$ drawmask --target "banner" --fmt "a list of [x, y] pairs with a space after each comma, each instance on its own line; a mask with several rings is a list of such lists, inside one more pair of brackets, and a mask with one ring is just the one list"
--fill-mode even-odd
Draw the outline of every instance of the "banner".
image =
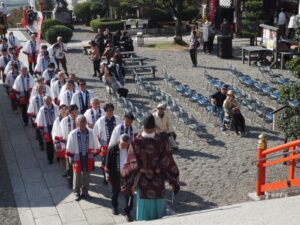
[[214, 24], [215, 12], [216, 12], [218, 0], [210, 0], [209, 11], [210, 11], [209, 16], [210, 21], [213, 25]]
[[27, 15], [26, 10], [27, 9], [23, 8], [22, 13], [21, 27], [23, 27], [23, 28], [27, 26]]
[[37, 32], [38, 30], [37, 35], [37, 42], [40, 43], [41, 37], [41, 27], [43, 20], [43, 16], [41, 12], [40, 11], [36, 12], [38, 13], [37, 22]]

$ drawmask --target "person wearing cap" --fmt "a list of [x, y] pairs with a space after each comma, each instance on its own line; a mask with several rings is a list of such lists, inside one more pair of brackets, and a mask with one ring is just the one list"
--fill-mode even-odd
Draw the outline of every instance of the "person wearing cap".
[[124, 184], [122, 187], [121, 191], [129, 195], [133, 193], [136, 189], [137, 193], [136, 198], [136, 220], [148, 220], [159, 219], [166, 215], [165, 188], [165, 180], [172, 186], [173, 194], [177, 194], [180, 189], [179, 180], [179, 170], [173, 158], [171, 149], [169, 147], [167, 138], [156, 131], [155, 123], [155, 119], [153, 115], [145, 116], [143, 123], [143, 130], [135, 135], [131, 142], [128, 152], [127, 160], [122, 171], [122, 176], [124, 179]]
[[93, 129], [95, 124], [98, 119], [105, 115], [105, 113], [103, 109], [101, 107], [100, 103], [100, 99], [96, 98], [92, 98], [94, 99], [91, 99], [91, 108], [87, 110], [84, 114], [87, 120], [88, 127], [91, 129]]
[[69, 134], [66, 148], [66, 152], [69, 159], [73, 167], [73, 174], [74, 172], [73, 181], [73, 189], [75, 196], [75, 200], [78, 201], [82, 198], [89, 200], [91, 197], [88, 192], [89, 190], [90, 174], [93, 170], [94, 166], [94, 159], [98, 152], [100, 147], [99, 141], [94, 133], [91, 129], [87, 128], [87, 123], [86, 119], [84, 115], [79, 115], [76, 120], [78, 128], [74, 130]]
[[158, 132], [167, 136], [169, 140], [169, 145], [172, 150], [177, 150], [178, 148], [176, 141], [176, 135], [174, 131], [173, 125], [172, 125], [171, 121], [165, 112], [166, 110], [166, 106], [163, 104], [161, 103], [157, 105], [156, 112], [153, 113], [153, 115], [155, 119], [155, 125], [157, 132]]
[[79, 110], [80, 114], [82, 114], [82, 115], [89, 109], [90, 105], [90, 101], [93, 97], [94, 99], [94, 94], [91, 90], [87, 90], [86, 85], [86, 81], [84, 80], [80, 80], [79, 83], [79, 91], [76, 92], [72, 97], [71, 104], [76, 104]]
[[39, 58], [38, 62], [37, 60], [37, 65], [35, 66], [35, 70], [34, 70], [36, 74], [38, 74], [42, 75], [45, 70], [48, 69], [48, 65], [51, 63], [52, 63], [56, 66], [54, 67], [57, 68], [57, 65], [55, 60], [54, 57], [50, 56], [48, 51], [45, 51], [44, 54], [44, 56]]
[[11, 71], [11, 65], [17, 65], [18, 69], [22, 68], [24, 66], [23, 62], [19, 59], [19, 54], [15, 52], [12, 55], [12, 57], [10, 57], [10, 61], [7, 64], [4, 70], [4, 74], [8, 74], [9, 71]]
[[[107, 182], [111, 184], [112, 190], [112, 198], [111, 196], [112, 210], [114, 215], [119, 215], [118, 206], [118, 197], [120, 193], [122, 182], [121, 176], [121, 172], [127, 159], [128, 150], [130, 143], [130, 136], [126, 134], [122, 134], [119, 138], [118, 142], [111, 146], [109, 148], [104, 165], [105, 172], [106, 174], [106, 178]], [[125, 206], [124, 211], [128, 222], [131, 222], [133, 219], [130, 214], [133, 208], [133, 204], [134, 194], [130, 195], [125, 195]]]
[[107, 184], [105, 177], [104, 166], [105, 158], [112, 135], [113, 131], [117, 125], [121, 124], [122, 122], [120, 118], [118, 116], [114, 115], [114, 105], [111, 103], [106, 103], [103, 108], [106, 114], [99, 119], [98, 119], [94, 126], [94, 131], [100, 142], [101, 146], [100, 156], [102, 157], [102, 164], [103, 173], [104, 177], [103, 184]]
[[39, 85], [42, 85], [43, 87], [43, 93], [45, 96], [49, 96], [53, 98], [53, 94], [51, 88], [47, 85], [45, 84], [44, 79], [42, 76], [37, 76], [35, 79], [36, 83], [33, 88], [33, 89], [31, 93], [30, 99], [35, 96], [37, 92], [35, 91], [38, 89], [34, 88]]
[[36, 34], [32, 34], [31, 36], [31, 40], [27, 41], [24, 47], [23, 53], [27, 55], [28, 57], [28, 65], [29, 71], [32, 75], [34, 71], [33, 70], [36, 65], [37, 61], [37, 59], [39, 52], [40, 48], [40, 44], [36, 41]]
[[210, 96], [211, 98], [211, 104], [214, 106], [213, 111], [214, 112], [216, 112], [218, 116], [221, 123], [222, 129], [223, 130], [225, 130], [226, 129], [224, 125], [224, 113], [223, 104], [226, 98], [227, 91], [229, 87], [229, 86], [225, 84], [221, 86], [220, 90], [216, 92], [212, 95]]
[[4, 85], [7, 91], [9, 98], [11, 101], [11, 106], [13, 111], [17, 113], [18, 113], [18, 106], [16, 98], [16, 95], [14, 91], [13, 90], [13, 85], [16, 78], [19, 75], [17, 66], [16, 65], [12, 65], [11, 68], [12, 69], [7, 75]]
[[55, 79], [55, 63], [50, 62], [48, 65], [48, 68], [43, 72], [42, 76], [43, 76], [45, 80], [45, 84], [48, 84], [46, 85], [51, 86], [51, 81], [54, 77]]
[[98, 73], [100, 77], [100, 64], [101, 60], [99, 50], [97, 45], [95, 41], [93, 41], [90, 43], [91, 49], [89, 51], [90, 59], [91, 59], [93, 63], [93, 67], [94, 71], [93, 77], [97, 77], [97, 73]]
[[138, 131], [135, 126], [132, 125], [135, 118], [134, 117], [132, 113], [126, 113], [123, 118], [123, 123], [115, 127], [115, 128], [113, 131], [112, 136], [109, 143], [109, 146], [112, 146], [118, 143], [118, 140], [120, 140], [120, 136], [123, 134], [127, 134], [130, 138], [133, 138], [134, 134], [136, 134]]
[[241, 137], [245, 135], [245, 120], [240, 110], [240, 108], [239, 104], [236, 100], [234, 95], [234, 91], [233, 90], [229, 90], [227, 93], [227, 95], [226, 99], [223, 104], [224, 112], [225, 112], [225, 116], [228, 117], [232, 119], [232, 125], [237, 136], [239, 136], [240, 134]]

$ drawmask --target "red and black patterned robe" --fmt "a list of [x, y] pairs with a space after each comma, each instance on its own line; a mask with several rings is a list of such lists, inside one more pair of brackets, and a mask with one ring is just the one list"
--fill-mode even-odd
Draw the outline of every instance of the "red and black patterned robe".
[[[174, 190], [179, 190], [179, 170], [173, 158], [172, 153], [169, 147], [167, 138], [157, 133], [156, 133], [154, 138], [145, 138], [140, 133], [135, 134], [128, 151], [127, 161], [122, 171], [122, 175], [126, 182], [126, 189], [130, 188], [135, 189], [138, 185], [141, 198], [148, 199], [157, 199], [164, 198], [165, 192], [165, 181], [168, 181]], [[140, 173], [140, 169], [146, 169], [147, 173]]]

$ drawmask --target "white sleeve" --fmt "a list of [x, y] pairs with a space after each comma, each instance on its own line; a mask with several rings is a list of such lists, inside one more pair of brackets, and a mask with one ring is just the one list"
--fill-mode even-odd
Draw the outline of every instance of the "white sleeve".
[[54, 123], [53, 126], [51, 136], [52, 134], [52, 139], [55, 140], [56, 140], [62, 137], [62, 132], [60, 123], [59, 118], [57, 118]]
[[67, 152], [75, 154], [74, 153], [75, 149], [75, 145], [74, 141], [76, 141], [72, 139], [74, 139], [72, 134], [74, 133], [72, 131], [68, 136], [67, 140], [68, 139], [66, 147], [67, 154], [69, 153]]
[[38, 128], [43, 128], [44, 127], [43, 116], [43, 108], [40, 108], [40, 109], [36, 117], [35, 123], [36, 122]]
[[28, 116], [34, 117], [35, 116], [36, 116], [35, 98], [33, 98], [35, 97], [31, 98], [28, 108], [27, 112]]
[[9, 71], [11, 71], [11, 61], [9, 62], [8, 63], [5, 68], [4, 73], [4, 74], [8, 74]]
[[100, 137], [100, 128], [101, 126], [100, 119], [98, 119], [94, 126], [93, 130], [95, 135], [96, 135], [99, 140]]
[[100, 147], [101, 147], [98, 139], [93, 131], [92, 132], [94, 146], [94, 150], [95, 154], [99, 152], [100, 151]]
[[41, 60], [42, 62], [41, 58], [39, 58], [37, 63], [34, 69], [34, 73], [35, 72], [39, 73], [42, 72], [42, 65]]
[[91, 119], [91, 115], [90, 117], [91, 113], [91, 109], [88, 109], [84, 114], [84, 115], [86, 118], [88, 124], [92, 124], [93, 123]]
[[115, 127], [112, 133], [111, 138], [109, 143], [109, 147], [110, 147], [118, 143], [119, 142], [118, 137], [121, 136], [117, 133], [119, 133], [119, 131], [118, 127]]

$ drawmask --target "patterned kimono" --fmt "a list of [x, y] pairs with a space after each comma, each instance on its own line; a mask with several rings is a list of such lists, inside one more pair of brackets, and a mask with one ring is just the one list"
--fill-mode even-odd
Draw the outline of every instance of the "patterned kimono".
[[[165, 192], [165, 181], [168, 181], [175, 190], [179, 190], [179, 171], [173, 157], [166, 138], [156, 132], [154, 138], [144, 137], [141, 133], [137, 133], [134, 137], [129, 148], [127, 161], [122, 171], [122, 175], [126, 181], [126, 185], [123, 188], [123, 192], [132, 191], [137, 188], [137, 211], [136, 220], [151, 220], [160, 218], [164, 216], [166, 211], [164, 198]], [[146, 169], [147, 173], [141, 173], [139, 169]]]
[[51, 56], [47, 59], [43, 58], [45, 57], [40, 57], [37, 62], [37, 64], [34, 69], [35, 73], [43, 74], [43, 73], [47, 68], [48, 70], [48, 66], [50, 63], [54, 63], [56, 69], [57, 67], [57, 65], [55, 60], [53, 56], [52, 58]]
[[40, 44], [36, 41], [28, 40], [30, 41], [27, 41], [24, 47], [23, 53], [27, 55], [28, 57], [28, 62], [33, 63], [31, 62], [36, 62], [39, 52], [40, 46]]
[[93, 97], [94, 99], [94, 93], [91, 91], [87, 90], [83, 93], [82, 91], [77, 91], [72, 97], [71, 105], [72, 104], [76, 104], [79, 110], [80, 115], [85, 113], [88, 108], [89, 110], [90, 105], [90, 101]]

